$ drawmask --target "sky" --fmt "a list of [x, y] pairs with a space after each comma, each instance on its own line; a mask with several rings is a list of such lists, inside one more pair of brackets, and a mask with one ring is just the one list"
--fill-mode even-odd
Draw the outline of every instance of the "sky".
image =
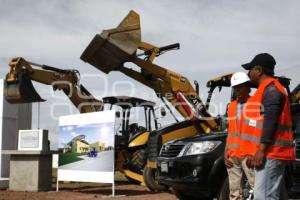
[[[171, 51], [157, 58], [155, 63], [181, 74], [188, 78], [192, 84], [195, 79], [200, 83], [200, 97], [206, 99], [208, 89], [204, 85], [211, 78], [230, 72], [243, 71], [241, 64], [248, 62], [258, 53], [267, 52], [273, 55], [277, 62], [275, 73], [292, 78], [291, 89], [298, 85], [298, 75], [300, 71], [300, 42], [299, 38], [300, 32], [300, 0], [246, 0], [242, 1], [238, 0], [163, 0], [159, 1], [149, 0], [112, 0], [108, 1], [102, 0], [28, 0], [24, 1], [10, 0], [0, 0], [0, 74], [3, 79], [8, 71], [8, 63], [11, 58], [20, 56], [30, 61], [60, 68], [75, 69], [81, 71], [81, 83], [93, 94], [99, 98], [110, 95], [128, 95], [137, 96], [158, 102], [152, 89], [148, 88], [118, 72], [114, 72], [107, 75], [101, 72], [92, 66], [80, 60], [80, 55], [95, 35], [103, 30], [116, 27], [131, 9], [140, 14], [141, 22], [142, 40], [158, 46], [163, 46], [174, 43], [179, 42], [181, 47], [179, 51]], [[37, 103], [33, 105], [33, 129], [38, 126], [50, 130], [50, 137], [54, 145], [58, 135], [58, 117], [64, 115], [78, 113], [61, 92], [53, 92], [51, 87], [34, 83], [38, 92], [47, 101], [41, 104], [39, 112]], [[212, 101], [228, 103], [229, 99], [216, 95]], [[37, 112], [41, 113], [41, 119], [37, 119]], [[134, 65], [130, 63], [126, 66]]]
[[110, 123], [100, 123], [98, 124], [94, 124], [78, 125], [74, 125], [60, 126], [59, 148], [63, 148], [74, 138], [80, 135], [84, 135], [85, 137], [85, 141], [86, 141], [90, 144], [97, 143], [95, 142], [100, 142], [105, 143], [105, 147], [112, 146], [114, 146], [114, 138], [113, 136], [114, 124]]

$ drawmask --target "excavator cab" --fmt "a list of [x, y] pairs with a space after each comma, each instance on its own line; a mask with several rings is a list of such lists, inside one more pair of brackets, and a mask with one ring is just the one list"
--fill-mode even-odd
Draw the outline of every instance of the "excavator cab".
[[151, 131], [156, 130], [158, 127], [157, 118], [156, 118], [154, 109], [155, 103], [150, 101], [145, 100], [140, 98], [123, 96], [111, 96], [109, 97], [104, 97], [103, 102], [105, 106], [109, 105], [111, 109], [118, 110], [120, 113], [120, 119], [117, 119], [116, 128], [115, 140], [116, 158], [115, 160], [116, 162], [115, 166], [116, 170], [122, 172], [129, 181], [135, 182], [145, 183], [142, 175], [144, 169], [146, 165], [147, 157], [146, 149], [149, 135]]
[[23, 68], [28, 67], [24, 59], [18, 58], [16, 58], [11, 60], [9, 64], [10, 68], [10, 72], [6, 75], [4, 91], [4, 95], [6, 100], [10, 103], [14, 104], [25, 103], [38, 102], [42, 102], [44, 101], [36, 91], [31, 81], [31, 79], [28, 73], [24, 70], [22, 70]]
[[[158, 128], [158, 124], [155, 115], [154, 109], [155, 103], [150, 101], [145, 100], [140, 98], [124, 96], [110, 96], [103, 98], [103, 103], [110, 106], [109, 110], [110, 109], [117, 109], [120, 113], [120, 125], [117, 125], [116, 136], [116, 147], [123, 147], [127, 148], [130, 143], [137, 137], [145, 132], [149, 132]], [[134, 146], [139, 146], [139, 144], [135, 142]]]

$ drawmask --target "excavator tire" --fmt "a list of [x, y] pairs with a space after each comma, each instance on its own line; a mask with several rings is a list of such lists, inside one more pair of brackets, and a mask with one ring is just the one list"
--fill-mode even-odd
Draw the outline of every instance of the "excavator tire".
[[133, 167], [137, 170], [134, 171], [138, 170], [137, 172], [143, 173], [142, 172], [142, 171], [146, 164], [146, 154], [145, 149], [141, 149], [139, 150], [138, 150], [132, 153], [130, 162]]
[[[143, 170], [146, 164], [146, 158], [145, 149], [139, 149], [137, 150], [136, 150], [131, 153], [129, 163], [127, 163], [127, 166], [129, 170], [142, 175], [143, 174]], [[135, 184], [140, 184], [140, 181], [134, 179], [130, 177], [126, 176], [126, 177], [130, 183]]]
[[164, 191], [168, 190], [169, 187], [166, 185], [161, 184], [157, 181], [156, 176], [157, 178], [157, 169], [153, 168], [150, 168], [146, 166], [144, 169], [143, 175], [145, 184], [151, 191], [157, 192]]

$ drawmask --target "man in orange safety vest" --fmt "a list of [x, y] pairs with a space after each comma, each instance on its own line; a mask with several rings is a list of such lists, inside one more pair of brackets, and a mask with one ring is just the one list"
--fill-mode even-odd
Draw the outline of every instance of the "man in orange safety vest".
[[237, 98], [229, 104], [227, 112], [228, 116], [228, 127], [227, 131], [228, 133], [224, 155], [224, 159], [228, 174], [230, 195], [230, 200], [242, 200], [243, 198], [241, 193], [242, 177], [243, 173], [245, 174], [252, 190], [254, 186], [254, 170], [248, 167], [246, 163], [247, 162], [247, 158], [245, 153], [241, 151], [241, 137], [243, 134], [243, 122], [244, 118], [243, 113], [243, 108], [247, 102], [249, 98], [250, 89], [249, 82], [250, 80], [247, 74], [243, 72], [238, 72], [233, 74], [231, 78], [231, 85], [233, 89], [234, 95]]
[[274, 69], [276, 62], [272, 55], [266, 53], [262, 53], [255, 56], [251, 62], [242, 65], [243, 69], [250, 70], [248, 74], [252, 82], [258, 86], [253, 96], [247, 103], [247, 107], [244, 108], [245, 112], [245, 118], [243, 126], [243, 132], [244, 134], [242, 139], [241, 150], [248, 155], [253, 156], [251, 164], [255, 169], [255, 177], [254, 200], [286, 200], [287, 196], [284, 185], [284, 173], [286, 161], [293, 160], [294, 156], [292, 122], [289, 100], [288, 95], [285, 89], [278, 80], [274, 78]]

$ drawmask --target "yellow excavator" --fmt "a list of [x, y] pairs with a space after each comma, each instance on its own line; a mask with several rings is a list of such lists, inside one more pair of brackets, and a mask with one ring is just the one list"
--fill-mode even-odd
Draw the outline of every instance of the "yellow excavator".
[[[148, 43], [141, 41], [141, 33], [139, 16], [135, 11], [130, 11], [129, 13], [117, 27], [113, 29], [103, 30], [101, 34], [96, 34], [81, 56], [82, 60], [94, 66], [106, 74], [112, 71], [118, 71], [153, 89], [157, 95], [167, 105], [165, 101], [169, 101], [186, 120], [182, 122], [177, 121], [177, 123], [152, 132], [147, 140], [147, 165], [143, 171], [143, 175], [145, 183], [151, 190], [161, 190], [165, 188], [155, 180], [156, 172], [156, 160], [162, 144], [177, 139], [192, 136], [203, 133], [209, 133], [213, 131], [218, 131], [220, 128], [218, 120], [210, 115], [207, 108], [211, 95], [209, 97], [206, 104], [203, 103], [198, 94], [198, 87], [194, 88], [188, 80], [184, 76], [153, 63], [154, 59], [169, 50], [175, 49], [179, 49], [179, 44], [168, 45], [160, 48]], [[138, 66], [138, 70], [133, 69], [125, 66], [125, 62], [131, 62]], [[230, 80], [231, 75], [221, 77]], [[212, 86], [210, 91], [212, 95], [213, 89], [217, 87]]]
[[[132, 182], [136, 182], [143, 183], [142, 171], [146, 163], [145, 152], [147, 140], [149, 132], [158, 128], [158, 123], [154, 108], [156, 103], [139, 98], [123, 96], [113, 96], [105, 97], [101, 100], [95, 98], [84, 86], [79, 83], [80, 75], [77, 70], [63, 69], [53, 67], [46, 65], [42, 65], [27, 61], [23, 57], [14, 58], [9, 62], [10, 70], [6, 77], [4, 94], [7, 101], [14, 104], [21, 103], [41, 102], [46, 100], [41, 98], [34, 88], [32, 82], [33, 81], [52, 86], [54, 90], [60, 90], [65, 93], [80, 113], [85, 113], [102, 111], [105, 106], [117, 110], [121, 123], [116, 125], [117, 129], [115, 135], [115, 149], [116, 153], [115, 166], [115, 170], [121, 172]], [[144, 116], [137, 120], [131, 117], [132, 113]], [[164, 116], [164, 110], [161, 110], [161, 115]]]

